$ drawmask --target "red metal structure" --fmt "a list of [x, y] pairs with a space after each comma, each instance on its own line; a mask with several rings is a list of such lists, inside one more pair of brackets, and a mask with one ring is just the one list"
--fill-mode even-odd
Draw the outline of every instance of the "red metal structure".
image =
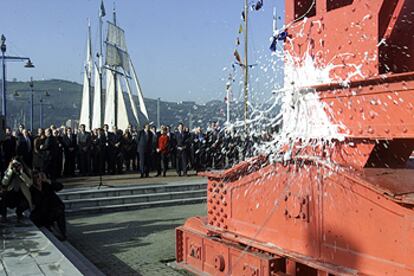
[[[409, 158], [414, 149], [414, 43], [412, 27], [414, 20], [414, 6], [411, 0], [286, 0], [286, 19], [289, 38], [284, 50], [296, 56], [304, 56], [306, 48], [318, 66], [336, 65], [330, 73], [331, 80], [350, 79], [348, 85], [329, 83], [313, 87], [326, 109], [331, 123], [341, 123], [346, 139], [316, 146], [296, 144], [293, 149], [292, 159], [288, 162], [271, 164], [261, 157], [240, 164], [225, 172], [208, 174], [208, 216], [191, 218], [176, 230], [176, 257], [178, 265], [197, 274], [222, 275], [414, 275], [414, 170], [409, 168]], [[361, 74], [354, 74], [356, 67]]]

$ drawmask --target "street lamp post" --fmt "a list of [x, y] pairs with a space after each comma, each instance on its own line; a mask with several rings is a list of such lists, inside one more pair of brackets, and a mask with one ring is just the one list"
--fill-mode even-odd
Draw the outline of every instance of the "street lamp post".
[[1, 113], [4, 117], [4, 120], [6, 120], [7, 113], [6, 104], [6, 61], [25, 61], [26, 63], [24, 67], [27, 68], [34, 68], [34, 66], [30, 58], [26, 57], [10, 56], [6, 56], [6, 50], [7, 48], [5, 43], [6, 39], [4, 35], [1, 35], [1, 43], [0, 48], [1, 52], [1, 56], [2, 62], [1, 60], [2, 68], [2, 82], [1, 89], [2, 87], [1, 95], [2, 105], [2, 109]]
[[43, 124], [43, 98], [40, 98], [39, 105], [40, 103], [39, 108], [40, 113], [39, 122], [39, 127], [42, 128]]
[[[45, 102], [43, 97], [41, 97], [39, 101], [39, 128], [43, 128], [44, 119], [43, 112], [44, 106], [48, 106], [53, 109], [55, 107], [52, 104]], [[50, 95], [46, 92], [45, 96], [47, 97]]]
[[[44, 92], [45, 94], [45, 96], [49, 96], [49, 93], [47, 91], [43, 90], [38, 90], [34, 89], [34, 86], [33, 79], [31, 78], [29, 86], [30, 86], [30, 90], [16, 90], [14, 94], [14, 96], [19, 96], [19, 92], [30, 92], [30, 113], [31, 119], [30, 117], [31, 123], [31, 129], [33, 132], [34, 122], [34, 93], [37, 92]], [[42, 125], [43, 117], [43, 99], [41, 96], [40, 101], [40, 125]]]
[[34, 86], [33, 82], [33, 78], [31, 76], [30, 80], [30, 84], [29, 84], [31, 92], [30, 103], [31, 107], [30, 111], [31, 121], [31, 129], [33, 133], [34, 121], [34, 91], [33, 86]]

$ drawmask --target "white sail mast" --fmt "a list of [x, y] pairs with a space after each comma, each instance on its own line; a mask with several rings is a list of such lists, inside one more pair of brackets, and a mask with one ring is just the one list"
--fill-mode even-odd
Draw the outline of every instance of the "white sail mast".
[[111, 71], [107, 69], [106, 72], [106, 93], [105, 110], [105, 114], [104, 123], [111, 127], [115, 126], [115, 84], [114, 73]]
[[92, 58], [91, 36], [91, 32], [90, 21], [88, 27], [87, 50], [86, 62], [85, 67], [84, 73], [83, 90], [81, 108], [80, 118], [79, 123], [85, 125], [87, 130], [91, 130], [91, 123], [92, 119], [91, 114], [91, 79], [93, 59]]
[[94, 129], [102, 127], [101, 116], [102, 113], [101, 108], [102, 103], [101, 100], [102, 95], [101, 94], [102, 89], [101, 84], [101, 76], [97, 65], [95, 63], [94, 70], [94, 99], [93, 104], [92, 125], [92, 129]]
[[137, 108], [134, 101], [129, 80], [128, 78], [125, 78], [126, 86], [129, 99], [129, 100], [131, 104], [132, 112], [136, 121], [139, 126], [140, 124], [140, 122]]
[[139, 104], [139, 109], [141, 114], [145, 117], [148, 122], [149, 118], [146, 106], [145, 105], [144, 99], [141, 87], [136, 73], [135, 68], [131, 60], [130, 59], [130, 63], [132, 70], [132, 77], [135, 83], [136, 89], [137, 89], [137, 93]]
[[127, 129], [129, 124], [129, 120], [125, 102], [124, 98], [124, 94], [122, 89], [121, 82], [120, 78], [118, 77], [116, 82], [117, 88], [117, 113], [118, 111], [117, 120], [117, 127], [122, 130]]

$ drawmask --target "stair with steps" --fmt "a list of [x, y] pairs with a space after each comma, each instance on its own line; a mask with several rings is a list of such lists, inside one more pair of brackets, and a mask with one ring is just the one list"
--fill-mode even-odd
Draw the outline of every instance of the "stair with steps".
[[66, 208], [66, 214], [71, 215], [100, 212], [121, 211], [143, 208], [169, 206], [187, 204], [192, 204], [201, 203], [206, 201], [207, 183], [199, 180], [197, 182], [183, 183], [173, 183], [167, 184], [163, 183], [157, 184], [139, 185], [115, 187], [103, 187], [100, 189], [96, 188], [70, 189], [66, 189], [58, 194], [65, 204]]

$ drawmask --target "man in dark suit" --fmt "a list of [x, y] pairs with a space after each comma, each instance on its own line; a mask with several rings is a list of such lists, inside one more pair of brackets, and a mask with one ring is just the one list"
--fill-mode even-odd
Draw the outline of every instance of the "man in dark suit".
[[84, 124], [80, 124], [79, 132], [77, 136], [78, 152], [78, 164], [81, 176], [82, 175], [88, 175], [90, 171], [90, 156], [91, 138], [90, 133], [86, 132]]
[[145, 122], [144, 127], [141, 131], [138, 132], [137, 137], [137, 150], [139, 157], [139, 170], [141, 174], [141, 178], [150, 176], [149, 175], [149, 171], [151, 164], [151, 157], [153, 141], [153, 133], [150, 131], [149, 124]]
[[114, 174], [115, 172], [115, 165], [114, 146], [114, 141], [115, 141], [114, 137], [114, 133], [110, 132], [109, 131], [109, 127], [106, 123], [103, 128], [104, 130], [104, 138], [103, 136], [104, 142], [104, 155], [105, 163], [107, 167], [107, 170], [108, 174]]
[[58, 149], [59, 151], [58, 143], [56, 137], [53, 136], [52, 131], [51, 129], [46, 129], [45, 133], [46, 137], [44, 144], [44, 145], [41, 146], [41, 150], [45, 151], [44, 152], [43, 156], [44, 158], [44, 162], [45, 172], [48, 176], [50, 179], [55, 180], [58, 174], [57, 172], [57, 168], [56, 164], [58, 163]]
[[28, 130], [24, 128], [23, 132], [22, 132], [25, 143], [25, 151], [23, 155], [23, 160], [26, 165], [30, 168], [32, 168], [33, 150], [33, 140]]
[[67, 176], [74, 176], [75, 170], [75, 164], [77, 148], [77, 140], [76, 135], [72, 133], [72, 129], [70, 128], [66, 128], [64, 136], [62, 138], [62, 144], [63, 142], [65, 160], [64, 167], [64, 175]]
[[180, 122], [177, 127], [177, 132], [175, 133], [176, 147], [176, 167], [177, 173], [180, 177], [183, 173], [186, 177], [187, 175], [187, 170], [188, 162], [187, 153], [187, 149], [190, 137], [188, 132], [184, 131], [184, 125]]
[[12, 159], [16, 154], [16, 137], [12, 135], [12, 132], [10, 128], [6, 128], [5, 131], [5, 137], [2, 143], [2, 148], [4, 156], [5, 165], [4, 169], [2, 169], [3, 172]]

